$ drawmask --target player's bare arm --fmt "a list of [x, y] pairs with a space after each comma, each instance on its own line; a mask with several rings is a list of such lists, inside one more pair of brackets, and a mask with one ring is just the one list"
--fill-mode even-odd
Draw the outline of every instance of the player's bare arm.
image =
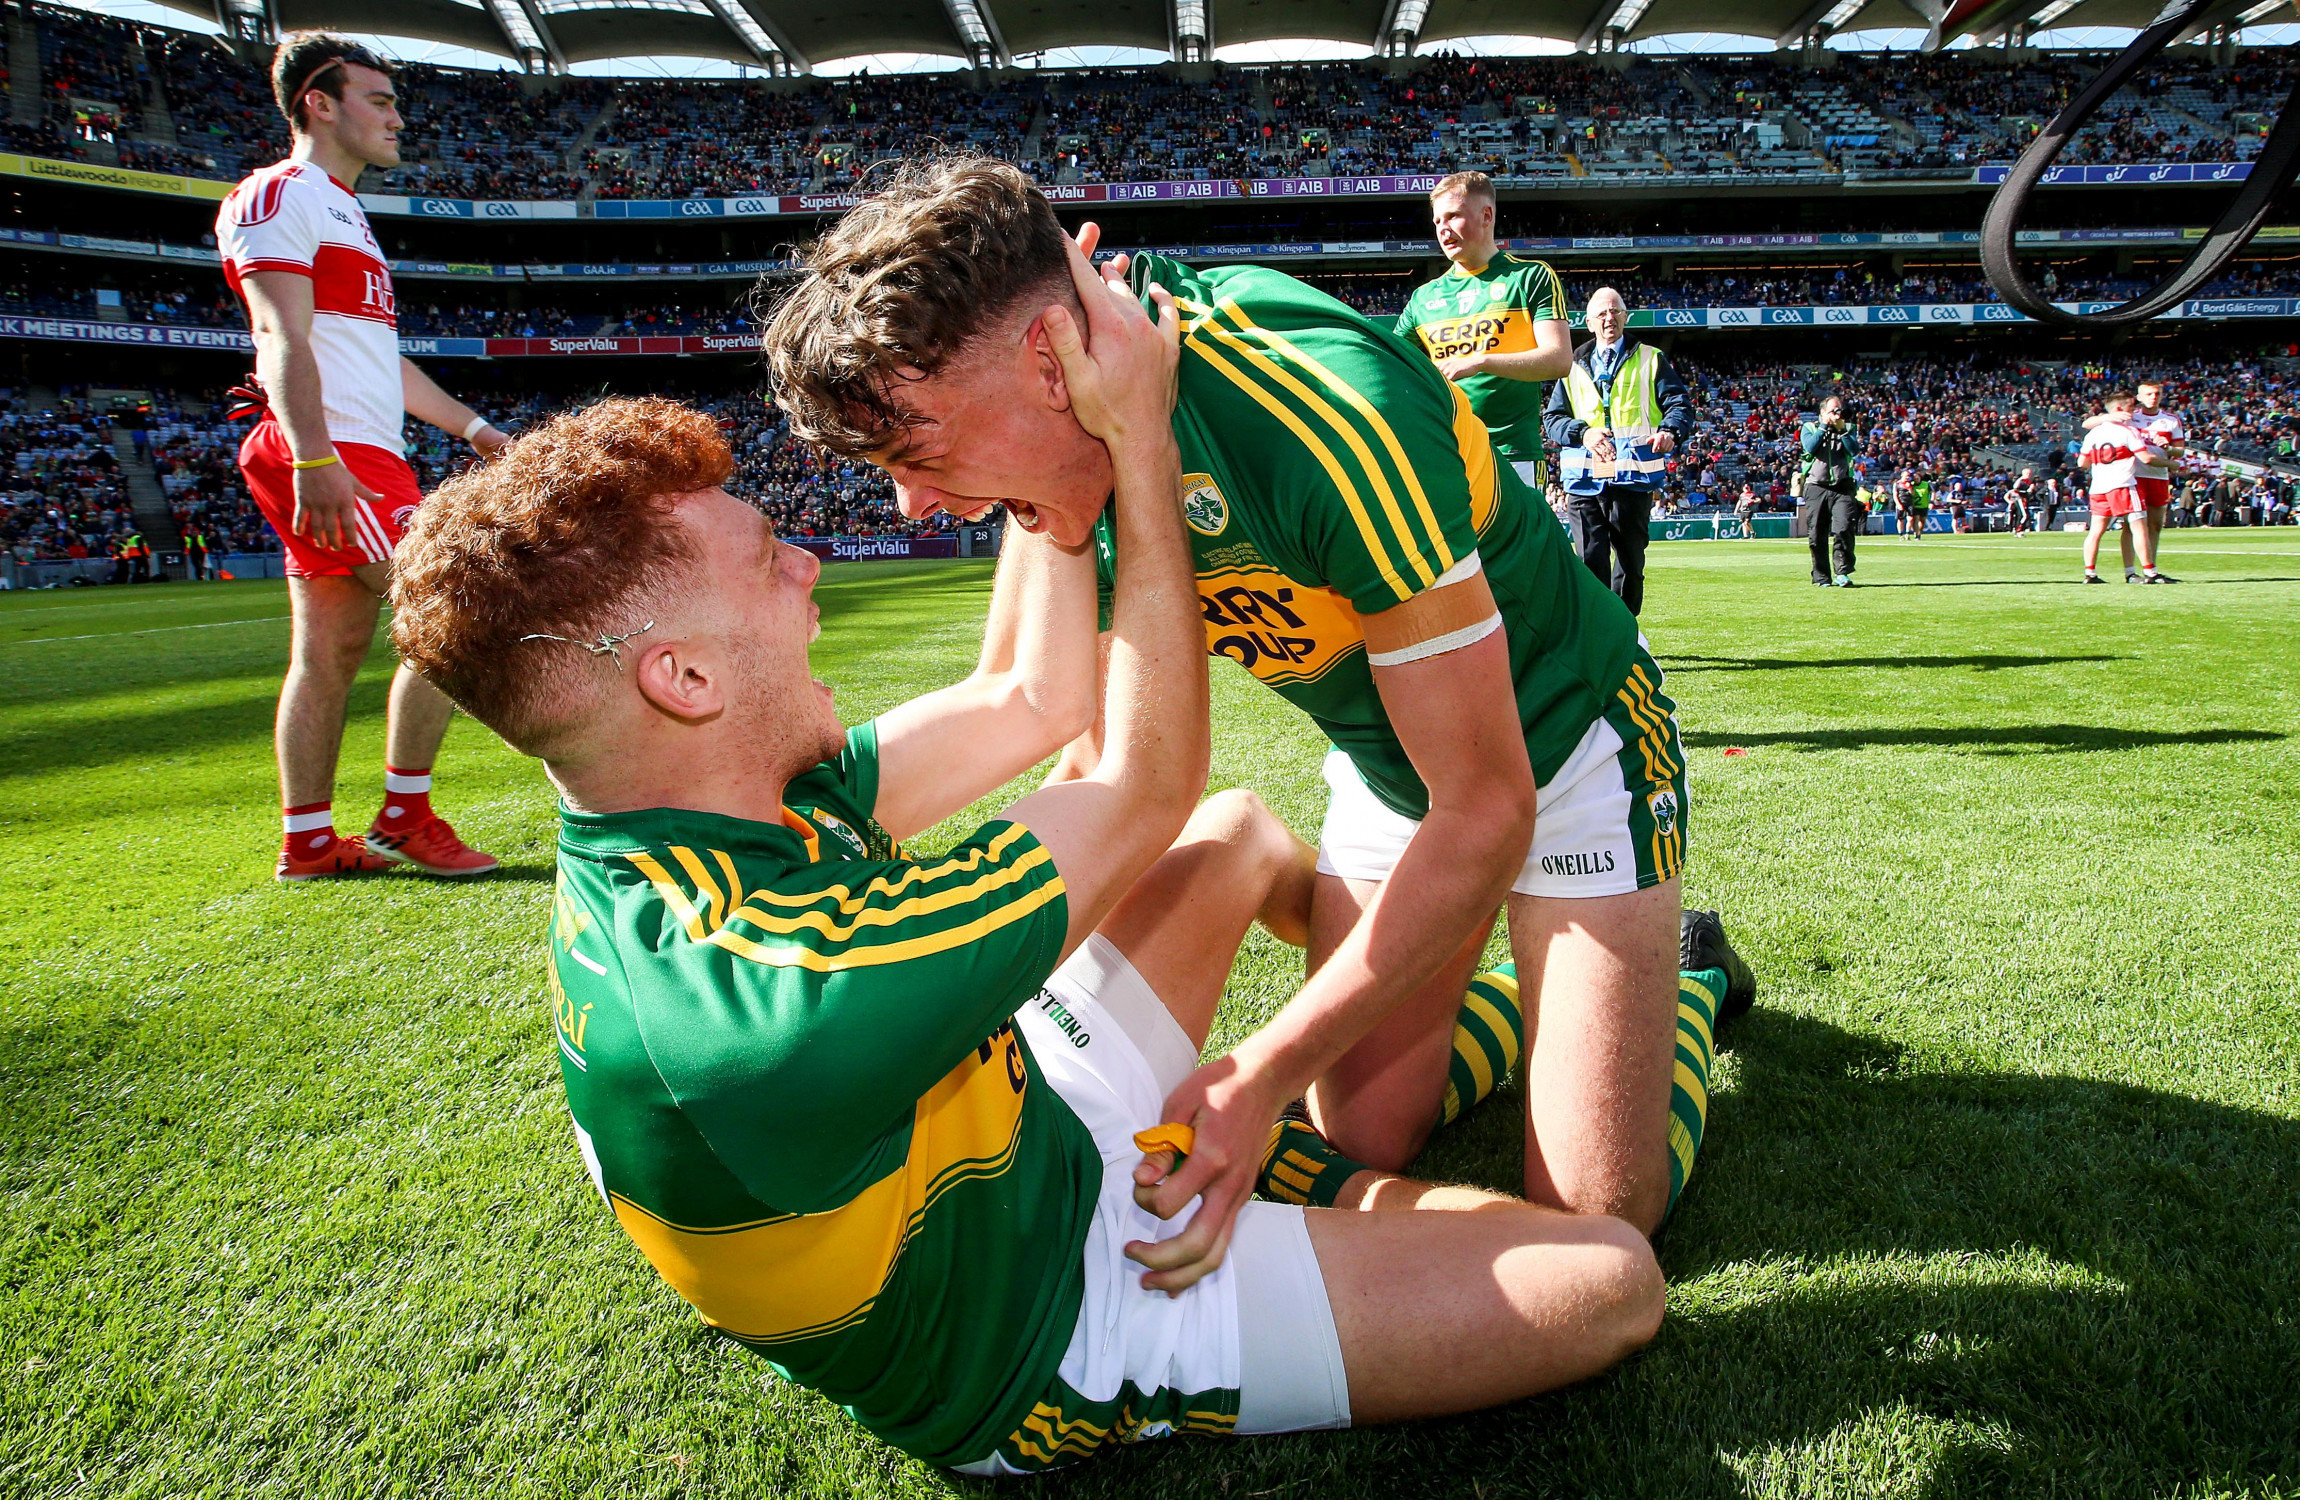
[[354, 507], [359, 500], [380, 501], [383, 497], [363, 485], [338, 461], [325, 421], [321, 377], [311, 344], [315, 284], [308, 275], [282, 271], [253, 271], [243, 278], [242, 287], [250, 312], [258, 375], [278, 424], [287, 437], [296, 462], [294, 529], [330, 549], [348, 546]]
[[446, 392], [421, 369], [403, 356], [401, 362], [404, 410], [420, 419], [469, 443], [481, 457], [489, 456], [507, 443], [510, 439], [467, 405]]
[[[1180, 832], [1204, 784], [1210, 757], [1207, 663], [1192, 566], [1181, 518], [1180, 458], [1172, 432], [1180, 321], [1170, 295], [1155, 298], [1160, 316], [1152, 322], [1123, 280], [1123, 267], [1098, 275], [1076, 241], [1068, 257], [1085, 322], [1059, 303], [1040, 314], [1038, 335], [1060, 365], [1059, 399], [1110, 453], [1119, 554], [1102, 710], [1104, 741], [1100, 761], [1087, 775], [1047, 786], [1016, 803], [1008, 815], [1031, 829], [1063, 877], [1069, 908], [1065, 955], [1086, 938]], [[1096, 643], [1091, 631], [1081, 631], [1089, 662]]]
[[[1430, 791], [1430, 810], [1389, 878], [1343, 944], [1274, 1020], [1227, 1056], [1204, 1066], [1168, 1099], [1164, 1118], [1193, 1125], [1197, 1150], [1179, 1170], [1163, 1180], [1147, 1165], [1138, 1175], [1138, 1202], [1169, 1220], [1201, 1193], [1206, 1201], [1183, 1233], [1155, 1245], [1130, 1246], [1129, 1255], [1152, 1270], [1144, 1285], [1179, 1291], [1220, 1265], [1237, 1209], [1252, 1193], [1262, 1151], [1279, 1110], [1301, 1094], [1446, 961], [1504, 900], [1532, 842], [1537, 790], [1514, 705], [1506, 634], [1497, 630], [1469, 645], [1418, 660], [1373, 669], [1377, 687], [1401, 743]], [[1482, 573], [1363, 620], [1369, 649], [1377, 658], [1461, 628], [1453, 623], [1496, 619], [1499, 613]]]
[[1095, 718], [1098, 702], [1095, 572], [1091, 547], [1069, 547], [1016, 526], [1008, 529], [994, 585], [982, 650], [975, 672], [960, 683], [903, 704], [879, 718], [880, 786], [874, 814], [891, 835], [900, 840], [949, 816], [1053, 754], [1086, 731]]

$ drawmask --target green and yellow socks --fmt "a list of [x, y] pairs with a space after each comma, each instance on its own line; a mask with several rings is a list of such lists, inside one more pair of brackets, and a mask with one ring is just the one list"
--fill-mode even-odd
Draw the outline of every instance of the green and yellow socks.
[[1338, 1152], [1302, 1114], [1290, 1112], [1280, 1118], [1272, 1132], [1257, 1181], [1257, 1195], [1274, 1201], [1305, 1206], [1331, 1207], [1349, 1178], [1369, 1167]]
[[[1471, 980], [1456, 1025], [1440, 1124], [1448, 1125], [1492, 1094], [1517, 1066], [1522, 1055], [1523, 1009], [1514, 963], [1506, 963]], [[1670, 1174], [1669, 1206], [1673, 1208], [1692, 1172], [1705, 1129], [1709, 1081], [1715, 1059], [1714, 1026], [1729, 980], [1722, 968], [1680, 974], [1678, 1013], [1668, 1136]]]
[[[1523, 1016], [1514, 964], [1506, 964], [1471, 979], [1456, 1024], [1439, 1124], [1449, 1124], [1493, 1093], [1516, 1067], [1522, 1054]], [[1291, 1115], [1278, 1121], [1265, 1154], [1256, 1189], [1260, 1195], [1276, 1201], [1322, 1207], [1331, 1206], [1346, 1180], [1367, 1166], [1338, 1152], [1304, 1117]]]
[[[1457, 1020], [1439, 1124], [1450, 1124], [1491, 1095], [1520, 1063], [1523, 1047], [1523, 1009], [1514, 964], [1504, 964], [1471, 979]], [[1672, 1210], [1691, 1175], [1705, 1130], [1709, 1083], [1715, 1060], [1714, 1026], [1729, 980], [1722, 967], [1680, 974], [1675, 1053], [1668, 1128], [1670, 1183], [1668, 1206]], [[1338, 1152], [1305, 1118], [1291, 1114], [1277, 1122], [1265, 1153], [1257, 1185], [1260, 1196], [1281, 1202], [1329, 1208], [1349, 1178], [1367, 1166]]]
[[1672, 1210], [1691, 1174], [1705, 1129], [1709, 1081], [1715, 1058], [1713, 1027], [1729, 982], [1724, 968], [1713, 968], [1680, 974], [1676, 1045], [1668, 1131], [1670, 1186], [1667, 1211]]
[[1453, 1034], [1452, 1053], [1439, 1121], [1440, 1127], [1450, 1124], [1494, 1092], [1516, 1067], [1522, 1054], [1523, 1012], [1514, 963], [1507, 963], [1474, 977], [1469, 983]]

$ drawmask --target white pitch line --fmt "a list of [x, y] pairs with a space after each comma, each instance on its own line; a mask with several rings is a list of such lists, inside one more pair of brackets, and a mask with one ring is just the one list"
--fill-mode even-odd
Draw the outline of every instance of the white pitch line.
[[[2246, 549], [2223, 549], [2176, 547], [2171, 555], [2218, 555], [2244, 557], [2300, 557], [2300, 552], [2266, 548]], [[1895, 538], [1895, 545], [1900, 547], [1913, 546], [1923, 548], [1962, 549], [1972, 546], [1971, 542], [1900, 541]], [[1982, 545], [2007, 546], [2028, 543], [2030, 539], [2006, 539], [2002, 542], [1983, 538]], [[2073, 540], [2065, 545], [2080, 547], [2083, 533], [2067, 533]], [[1886, 538], [1876, 538], [1881, 544]], [[2035, 541], [2052, 540], [2046, 537]]]
[[248, 619], [164, 627], [122, 632], [109, 632], [63, 637], [47, 637], [30, 640], [0, 641], [0, 645], [23, 645], [114, 638], [184, 630], [210, 628], [287, 620], [292, 616], [252, 617]]

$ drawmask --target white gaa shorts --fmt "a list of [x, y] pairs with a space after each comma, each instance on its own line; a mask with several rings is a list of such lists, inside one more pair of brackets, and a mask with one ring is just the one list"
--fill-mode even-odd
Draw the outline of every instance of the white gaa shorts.
[[[1534, 842], [1511, 889], [1518, 894], [1546, 897], [1589, 898], [1629, 893], [1668, 880], [1682, 869], [1689, 812], [1683, 753], [1672, 703], [1661, 690], [1659, 668], [1641, 648], [1617, 702], [1592, 721], [1570, 757], [1538, 792]], [[1387, 880], [1420, 824], [1392, 810], [1375, 796], [1345, 753], [1334, 749], [1322, 764], [1330, 796], [1321, 832], [1317, 868], [1323, 874], [1371, 883]]]
[[989, 1456], [958, 1469], [983, 1478], [1029, 1474], [1088, 1457], [1108, 1443], [1147, 1441], [1181, 1432], [1250, 1434], [1347, 1427], [1349, 1420], [1347, 1382], [1329, 1301], [1300, 1207], [1257, 1201], [1242, 1206], [1225, 1263], [1176, 1298], [1140, 1287], [1145, 1268], [1122, 1255], [1126, 1243], [1170, 1238], [1185, 1226], [1197, 1206], [1165, 1223], [1134, 1204], [1132, 1173], [1143, 1157], [1132, 1135], [1159, 1122], [1164, 1100], [1198, 1065], [1196, 1049], [1145, 980], [1115, 945], [1093, 934], [1014, 1018], [1044, 1076], [1091, 1131], [1103, 1159], [1104, 1179], [1084, 1247], [1085, 1288], [1078, 1322], [1054, 1379], [1025, 1423]]

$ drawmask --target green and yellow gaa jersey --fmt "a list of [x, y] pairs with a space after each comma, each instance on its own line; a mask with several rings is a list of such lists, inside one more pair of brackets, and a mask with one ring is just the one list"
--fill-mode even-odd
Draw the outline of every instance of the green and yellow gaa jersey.
[[[1503, 253], [1474, 275], [1455, 267], [1415, 290], [1394, 331], [1417, 342], [1433, 362], [1479, 352], [1522, 353], [1534, 351], [1536, 322], [1567, 319], [1564, 291], [1557, 275], [1547, 263]], [[1516, 380], [1497, 375], [1471, 374], [1459, 382], [1502, 457], [1514, 462], [1536, 462], [1542, 455], [1542, 413], [1548, 382]]]
[[[1229, 657], [1311, 716], [1390, 808], [1415, 819], [1427, 813], [1428, 792], [1396, 738], [1375, 686], [1359, 617], [1388, 609], [1481, 565], [1505, 620], [1519, 711], [1537, 780], [1548, 781], [1597, 717], [1616, 702], [1638, 645], [1634, 618], [1579, 560], [1554, 514], [1495, 453], [1468, 400], [1415, 348], [1323, 293], [1277, 271], [1244, 265], [1193, 269], [1151, 254], [1133, 261], [1135, 289], [1161, 284], [1175, 296], [1184, 322], [1176, 418], [1186, 509], [1210, 654]], [[1106, 515], [1099, 533], [1107, 577], [1113, 535]]]
[[942, 858], [911, 858], [871, 820], [878, 779], [875, 728], [853, 730], [845, 754], [790, 783], [780, 825], [669, 808], [608, 816], [564, 811], [548, 970], [564, 1079], [585, 1163], [606, 1205], [658, 1271], [711, 1324], [767, 1357], [788, 1378], [825, 1393], [889, 1443], [934, 1463], [976, 1461], [1018, 1427], [1057, 1370], [1081, 1304], [1083, 1241], [1103, 1171], [1091, 1134], [1042, 1077], [1010, 1018], [1055, 968], [1067, 920], [1064, 887], [1045, 850], [1022, 825], [994, 820]]

